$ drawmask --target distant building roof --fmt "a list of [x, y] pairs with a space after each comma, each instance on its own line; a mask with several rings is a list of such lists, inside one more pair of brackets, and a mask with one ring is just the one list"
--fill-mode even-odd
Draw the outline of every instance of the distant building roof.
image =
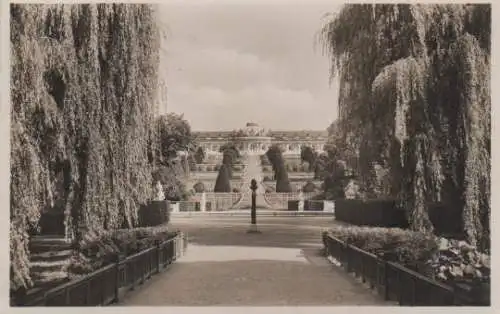
[[271, 137], [275, 140], [282, 141], [290, 141], [313, 140], [326, 140], [328, 136], [327, 130], [273, 130], [267, 131], [264, 129], [259, 127], [258, 124], [251, 122], [247, 122], [245, 128], [234, 131], [204, 131], [192, 132], [199, 140], [207, 139], [227, 138], [239, 132], [242, 136], [267, 136]]

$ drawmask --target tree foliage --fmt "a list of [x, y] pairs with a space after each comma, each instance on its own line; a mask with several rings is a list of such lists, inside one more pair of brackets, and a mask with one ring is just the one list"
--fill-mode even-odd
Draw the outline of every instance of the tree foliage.
[[315, 151], [309, 146], [302, 146], [301, 149], [301, 161], [303, 162], [307, 162], [309, 166], [309, 171], [313, 171], [314, 173], [316, 166], [316, 160], [318, 157], [318, 153]]
[[197, 164], [202, 164], [205, 158], [205, 152], [203, 148], [204, 147], [199, 146], [196, 151], [194, 157]]
[[336, 125], [340, 141], [347, 153], [346, 160], [359, 176], [366, 190], [374, 191], [377, 180], [373, 180], [375, 164], [387, 171], [389, 188], [381, 196], [398, 197], [407, 210], [412, 229], [423, 231], [432, 231], [427, 204], [438, 201], [463, 209], [464, 230], [470, 243], [485, 248], [489, 245], [490, 179], [490, 77], [491, 5], [487, 4], [430, 4], [426, 5], [394, 4], [347, 4], [322, 30], [325, 50], [332, 58], [331, 74], [340, 78], [339, 103], [339, 118]]
[[177, 157], [180, 151], [188, 152], [192, 152], [194, 149], [193, 137], [191, 133], [191, 128], [187, 120], [185, 120], [182, 114], [180, 115], [173, 113], [168, 113], [170, 114], [158, 116], [155, 121], [160, 143], [160, 150], [159, 154], [161, 157], [161, 163], [166, 164], [170, 160]]
[[345, 199], [345, 190], [349, 181], [352, 177], [348, 174], [346, 162], [340, 159], [341, 153], [335, 146], [327, 146], [326, 152], [320, 154], [316, 161], [316, 177], [323, 180], [324, 199]]
[[155, 19], [154, 7], [150, 5], [100, 4], [57, 5], [53, 4], [12, 4], [10, 13], [11, 21], [11, 178], [10, 228], [11, 288], [28, 287], [31, 283], [29, 272], [28, 230], [35, 228], [42, 209], [52, 209], [57, 203], [66, 213], [66, 228], [79, 238], [78, 224], [83, 223], [90, 230], [99, 232], [105, 229], [118, 228], [123, 225], [132, 226], [137, 222], [137, 212], [140, 205], [152, 197], [152, 161], [155, 157], [151, 146], [155, 141], [155, 133], [152, 129], [156, 95], [159, 42], [159, 34]]
[[309, 181], [302, 187], [302, 191], [305, 193], [315, 192], [317, 188], [315, 184], [311, 181]]
[[272, 145], [266, 153], [267, 158], [271, 164], [274, 172], [276, 183], [276, 192], [281, 193], [291, 192], [292, 190], [287, 171], [285, 165], [284, 159], [283, 158], [281, 149], [276, 145]]

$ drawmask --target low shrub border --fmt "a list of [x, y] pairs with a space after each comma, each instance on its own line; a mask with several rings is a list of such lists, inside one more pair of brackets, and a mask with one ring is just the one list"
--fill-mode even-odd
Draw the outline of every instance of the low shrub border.
[[164, 270], [181, 255], [187, 249], [187, 236], [179, 231], [175, 236], [165, 241], [155, 240], [154, 245], [130, 256], [123, 254], [116, 254], [113, 262], [92, 272], [49, 290], [40, 297], [34, 300], [25, 300], [21, 299], [11, 300], [12, 306], [102, 306], [118, 302], [127, 291], [134, 290], [138, 284], [142, 284], [152, 276]]
[[335, 236], [330, 232], [325, 231], [322, 235], [326, 255], [335, 258], [346, 271], [353, 274], [364, 282], [368, 282], [371, 289], [376, 289], [379, 294], [383, 295], [385, 300], [396, 301], [401, 305], [418, 306], [448, 306], [452, 305], [479, 306], [487, 306], [491, 305], [489, 288], [472, 292], [459, 285], [452, 286], [432, 279], [414, 270], [408, 268], [395, 261], [396, 257], [386, 253], [390, 253], [387, 249], [374, 254], [367, 252], [356, 246], [350, 244], [349, 236], [343, 241]]
[[340, 199], [335, 201], [335, 212], [337, 220], [349, 223], [355, 225], [360, 225], [384, 227], [395, 227], [406, 228], [408, 225], [405, 211], [398, 207], [396, 200], [368, 200], [346, 199]]

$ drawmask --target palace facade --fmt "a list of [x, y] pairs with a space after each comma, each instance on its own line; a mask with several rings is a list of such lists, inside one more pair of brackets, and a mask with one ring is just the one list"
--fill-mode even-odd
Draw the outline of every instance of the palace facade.
[[324, 146], [327, 141], [327, 131], [311, 131], [307, 130], [299, 131], [279, 131], [269, 130], [261, 127], [255, 123], [247, 123], [245, 127], [237, 130], [225, 131], [193, 132], [196, 138], [198, 145], [202, 147], [207, 155], [220, 155], [220, 148], [229, 141], [236, 138], [241, 153], [263, 154], [273, 145], [278, 145], [282, 150], [284, 155], [300, 155], [301, 146], [308, 146], [319, 152], [323, 151]]

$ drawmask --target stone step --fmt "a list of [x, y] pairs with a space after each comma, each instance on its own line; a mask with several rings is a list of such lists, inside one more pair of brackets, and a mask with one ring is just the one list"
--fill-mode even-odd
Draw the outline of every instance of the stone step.
[[68, 242], [63, 238], [39, 237], [35, 237], [30, 240], [29, 247], [31, 253], [41, 253], [51, 251], [57, 251], [72, 250], [72, 243]]
[[[257, 209], [257, 219], [260, 217], [325, 217], [330, 217], [334, 218], [334, 213], [328, 212], [324, 212], [316, 211], [318, 212], [308, 211], [301, 212], [295, 211], [279, 210], [275, 211], [265, 210], [261, 210]], [[236, 210], [212, 212], [185, 212], [171, 213], [171, 218], [180, 217], [213, 216], [227, 216], [250, 217], [250, 210], [246, 209], [240, 209]]]
[[38, 253], [32, 253], [30, 257], [30, 261], [33, 262], [45, 261], [47, 262], [64, 260], [70, 258], [73, 252], [71, 249], [64, 249], [66, 250], [50, 251], [46, 251]]
[[30, 272], [33, 274], [40, 274], [46, 272], [51, 272], [64, 271], [65, 269], [69, 264], [69, 259], [63, 259], [65, 260], [48, 261], [44, 261], [30, 262]]
[[32, 279], [35, 287], [39, 287], [41, 288], [44, 286], [48, 285], [52, 286], [69, 281], [69, 279], [68, 272], [64, 271], [43, 271], [45, 272], [36, 273], [32, 274]]

